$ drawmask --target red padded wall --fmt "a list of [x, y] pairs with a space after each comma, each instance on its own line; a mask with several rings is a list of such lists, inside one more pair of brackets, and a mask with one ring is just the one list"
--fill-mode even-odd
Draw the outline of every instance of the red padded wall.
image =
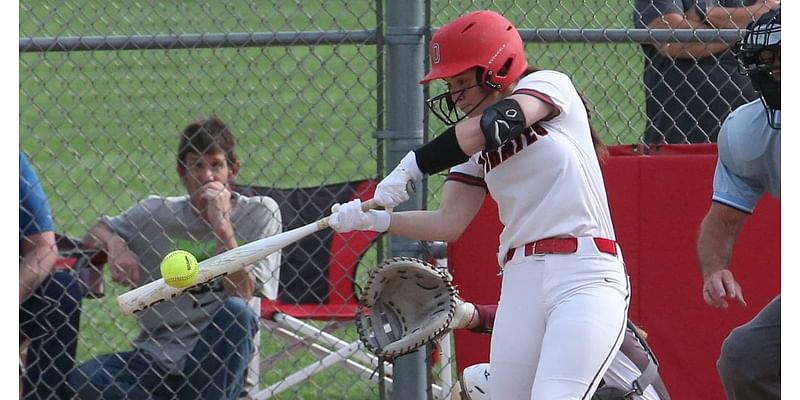
[[[649, 333], [649, 342], [658, 356], [662, 374], [674, 399], [725, 399], [715, 367], [721, 343], [731, 329], [749, 320], [780, 291], [780, 203], [767, 195], [759, 204], [742, 231], [733, 255], [733, 270], [743, 289], [748, 308], [733, 306], [726, 310], [710, 309], [702, 300], [702, 279], [696, 257], [695, 246], [699, 225], [709, 206], [716, 155], [716, 145], [675, 145], [662, 147], [657, 154], [643, 155], [640, 148], [621, 146], [613, 148], [603, 167], [612, 215], [632, 285], [630, 317]], [[459, 240], [449, 245], [449, 263], [464, 299], [480, 303], [492, 303], [498, 300], [500, 283], [495, 256], [500, 228], [495, 203], [488, 198], [480, 212]], [[458, 369], [475, 363], [488, 361], [489, 336], [457, 331], [455, 338]]]

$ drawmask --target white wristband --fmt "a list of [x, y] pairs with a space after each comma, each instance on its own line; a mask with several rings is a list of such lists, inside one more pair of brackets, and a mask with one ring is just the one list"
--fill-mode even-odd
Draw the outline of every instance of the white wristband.
[[478, 317], [476, 308], [474, 304], [469, 302], [466, 302], [457, 297], [456, 300], [456, 310], [451, 325], [452, 329], [464, 329], [469, 328], [469, 325]]

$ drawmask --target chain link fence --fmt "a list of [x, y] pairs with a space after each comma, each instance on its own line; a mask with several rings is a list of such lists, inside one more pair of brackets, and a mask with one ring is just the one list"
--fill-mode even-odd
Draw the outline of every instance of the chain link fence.
[[[384, 3], [379, 1], [271, 2], [119, 2], [42, 0], [19, 2], [20, 150], [28, 155], [51, 204], [57, 233], [79, 240], [101, 216], [117, 216], [149, 195], [174, 196], [187, 193], [174, 167], [180, 131], [194, 118], [216, 115], [228, 124], [236, 138], [241, 167], [235, 182], [297, 194], [304, 188], [329, 188], [310, 201], [323, 214], [338, 195], [329, 189], [342, 182], [361, 182], [383, 175], [386, 140], [380, 136], [388, 110], [384, 102]], [[594, 113], [593, 123], [608, 144], [644, 143], [646, 130], [657, 124], [648, 121], [647, 100], [655, 92], [643, 84], [643, 72], [648, 64], [640, 43], [658, 40], [673, 43], [730, 43], [740, 35], [736, 29], [707, 31], [635, 30], [635, 6], [629, 2], [592, 0], [574, 4], [561, 1], [450, 1], [426, 2], [428, 26], [435, 28], [468, 11], [485, 8], [501, 11], [521, 29], [532, 65], [567, 72], [586, 97]], [[135, 319], [119, 315], [114, 298], [127, 289], [112, 282], [109, 268], [104, 268], [105, 296], [82, 301], [76, 359], [79, 364], [111, 352], [129, 351], [138, 331]], [[260, 398], [377, 398], [382, 395], [374, 360], [366, 359], [367, 370], [342, 362], [278, 394], [261, 391]], [[313, 357], [288, 352], [290, 345], [277, 336], [297, 336], [301, 330], [323, 327], [324, 321], [261, 330], [258, 336], [260, 371], [249, 375], [250, 395], [285, 381], [294, 372], [315, 361]], [[360, 260], [357, 276], [348, 278], [356, 295], [366, 268], [385, 256], [380, 245], [352, 251]], [[454, 361], [444, 356], [434, 368], [440, 397], [446, 392]], [[671, 99], [693, 119], [692, 107], [710, 107], [710, 99], [682, 100], [675, 91]], [[680, 141], [712, 141], [714, 131], [679, 131]], [[443, 176], [428, 179], [427, 203], [436, 206]], [[286, 195], [278, 205], [284, 213], [299, 215], [312, 204], [291, 203]], [[300, 346], [319, 357], [341, 348], [306, 343]], [[345, 345], [357, 339], [353, 327], [336, 332]], [[705, 88], [720, 98], [720, 86], [731, 86], [732, 77]], [[444, 127], [431, 117], [425, 135], [434, 135]], [[427, 90], [434, 95], [446, 90], [436, 82]], [[724, 104], [729, 108], [745, 100], [741, 99]], [[331, 253], [324, 242], [318, 251]], [[58, 385], [40, 379], [35, 384]]]

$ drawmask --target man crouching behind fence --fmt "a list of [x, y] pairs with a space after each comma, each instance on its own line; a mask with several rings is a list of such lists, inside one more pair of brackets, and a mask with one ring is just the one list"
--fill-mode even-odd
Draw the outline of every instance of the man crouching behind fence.
[[[276, 254], [245, 269], [145, 310], [137, 315], [140, 332], [133, 344], [133, 350], [102, 355], [79, 366], [71, 375], [69, 381], [81, 399], [234, 399], [239, 397], [253, 350], [258, 318], [246, 302], [258, 290], [277, 291], [277, 271], [280, 255]], [[160, 278], [159, 264], [165, 255], [175, 249], [188, 250], [200, 260], [236, 247], [238, 242], [245, 243], [281, 232], [281, 217], [276, 202], [268, 197], [245, 197], [232, 192], [231, 186], [239, 170], [234, 138], [229, 129], [221, 120], [214, 117], [193, 121], [182, 131], [177, 158], [177, 173], [189, 194], [178, 197], [150, 196], [116, 217], [103, 216], [85, 237], [108, 253], [112, 280], [133, 287]]]

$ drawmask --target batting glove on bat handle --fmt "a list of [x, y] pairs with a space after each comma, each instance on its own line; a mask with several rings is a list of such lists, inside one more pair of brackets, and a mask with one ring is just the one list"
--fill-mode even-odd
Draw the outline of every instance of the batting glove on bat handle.
[[423, 175], [417, 164], [415, 152], [411, 150], [399, 163], [389, 175], [387, 176], [377, 185], [374, 197], [377, 203], [386, 208], [391, 209], [408, 200], [413, 192], [413, 185], [415, 181], [421, 179]]
[[335, 204], [331, 209], [332, 215], [324, 219], [319, 222], [321, 229], [329, 227], [340, 233], [349, 232], [355, 230], [367, 230], [381, 232], [388, 230], [390, 219], [390, 214], [385, 211], [372, 210], [379, 205], [372, 199], [362, 203], [360, 199], [356, 199], [344, 204]]

